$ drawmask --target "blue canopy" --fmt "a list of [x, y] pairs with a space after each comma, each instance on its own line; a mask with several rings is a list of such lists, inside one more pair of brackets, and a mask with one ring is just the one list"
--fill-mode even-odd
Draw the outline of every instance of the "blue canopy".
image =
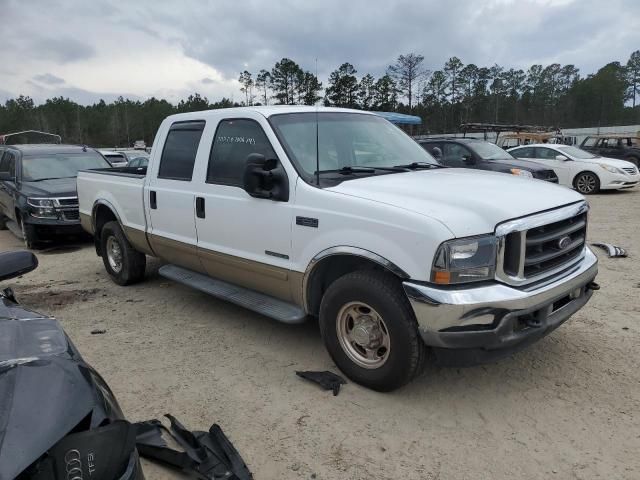
[[392, 123], [396, 124], [415, 125], [419, 125], [423, 123], [421, 117], [404, 114], [393, 112], [372, 112], [384, 118]]

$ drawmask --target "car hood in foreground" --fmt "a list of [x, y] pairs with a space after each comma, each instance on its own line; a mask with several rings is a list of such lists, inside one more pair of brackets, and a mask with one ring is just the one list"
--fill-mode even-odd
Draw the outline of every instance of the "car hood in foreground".
[[349, 180], [327, 190], [337, 193], [361, 198], [390, 205], [435, 219], [442, 223], [457, 237], [462, 237], [493, 232], [496, 225], [508, 220], [559, 207], [584, 200], [581, 194], [548, 182], [524, 178], [488, 171], [452, 168], [381, 175]]

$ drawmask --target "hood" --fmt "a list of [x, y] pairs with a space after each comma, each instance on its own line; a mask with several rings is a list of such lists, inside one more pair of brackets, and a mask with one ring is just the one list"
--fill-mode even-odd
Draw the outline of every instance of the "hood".
[[623, 160], [605, 157], [598, 157], [591, 159], [574, 159], [577, 161], [595, 164], [604, 164], [612, 166], [618, 168], [631, 168], [636, 166], [631, 162]]
[[21, 187], [21, 192], [27, 196], [35, 196], [52, 197], [50, 196], [63, 197], [67, 196], [72, 197], [77, 197], [77, 180], [76, 176], [71, 178], [65, 178], [37, 181], [33, 182], [23, 181]]
[[344, 181], [340, 184], [327, 190], [393, 206], [435, 219], [447, 226], [456, 237], [462, 237], [493, 232], [497, 224], [512, 219], [559, 207], [584, 200], [581, 195], [567, 188], [547, 182], [487, 171], [452, 168], [380, 175]]
[[550, 170], [550, 168], [544, 166], [534, 162], [513, 158], [514, 159], [500, 160], [484, 160], [488, 163], [504, 167], [505, 171], [511, 168], [518, 168], [526, 170], [533, 172], [541, 172], [546, 170]]

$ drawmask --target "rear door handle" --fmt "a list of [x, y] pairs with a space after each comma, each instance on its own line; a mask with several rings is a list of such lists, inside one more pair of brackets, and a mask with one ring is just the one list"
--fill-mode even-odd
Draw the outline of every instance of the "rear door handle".
[[150, 191], [150, 208], [153, 209], [157, 209], [157, 203], [156, 192], [154, 191]]
[[199, 218], [205, 218], [205, 199], [202, 197], [196, 197], [196, 216]]

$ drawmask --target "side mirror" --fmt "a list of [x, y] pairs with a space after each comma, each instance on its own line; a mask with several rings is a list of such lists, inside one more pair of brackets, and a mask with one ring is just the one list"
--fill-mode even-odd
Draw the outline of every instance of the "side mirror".
[[255, 153], [248, 155], [243, 175], [243, 188], [251, 197], [269, 199], [276, 201], [288, 201], [289, 197], [289, 188], [288, 179], [282, 166], [277, 159], [266, 159], [264, 155]]
[[0, 281], [16, 277], [34, 270], [38, 265], [37, 257], [31, 252], [26, 251], [0, 252]]
[[556, 160], [563, 161], [567, 161], [570, 159], [564, 155], [556, 155], [555, 158]]
[[476, 162], [474, 158], [470, 155], [464, 155], [462, 156], [462, 160], [465, 164], [469, 165], [473, 165], [477, 163]]
[[15, 177], [8, 172], [0, 172], [0, 181], [15, 181]]

